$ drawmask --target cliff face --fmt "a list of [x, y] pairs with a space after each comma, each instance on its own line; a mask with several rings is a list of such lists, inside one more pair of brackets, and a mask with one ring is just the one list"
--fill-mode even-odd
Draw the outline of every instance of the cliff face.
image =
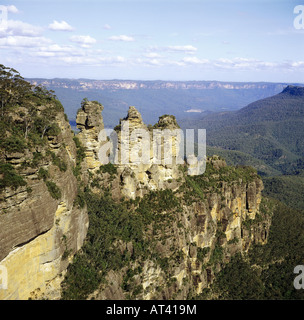
[[[88, 222], [87, 207], [80, 208], [75, 202], [78, 192], [78, 184], [73, 172], [76, 161], [76, 149], [70, 125], [64, 116], [63, 110], [57, 111], [53, 123], [56, 123], [56, 130], [50, 131], [43, 143], [40, 135], [35, 136], [41, 143], [35, 143], [33, 136], [21, 152], [13, 152], [1, 148], [1, 162], [3, 166], [9, 166], [11, 173], [11, 181], [15, 176], [23, 180], [22, 185], [15, 187], [6, 186], [1, 188], [0, 200], [0, 265], [7, 268], [8, 282], [8, 288], [0, 291], [0, 299], [22, 299], [47, 297], [52, 299], [60, 297], [60, 274], [64, 273], [72, 257], [81, 247], [87, 232]], [[36, 122], [32, 121], [31, 130], [33, 135], [34, 127], [38, 121], [42, 121], [40, 116], [44, 110], [53, 108], [53, 103], [37, 106]], [[12, 126], [23, 128], [27, 114], [17, 118], [15, 111]], [[8, 178], [8, 172], [3, 171], [1, 177], [5, 182]], [[8, 139], [11, 133], [7, 131]], [[21, 136], [19, 141], [23, 141]]]
[[[133, 199], [137, 197], [141, 197], [152, 190], [169, 189], [176, 190], [183, 180], [183, 176], [178, 169], [178, 164], [175, 160], [179, 152], [178, 137], [173, 130], [180, 129], [173, 116], [166, 116], [160, 117], [159, 121], [154, 127], [154, 136], [151, 130], [144, 123], [140, 114], [135, 107], [130, 107], [127, 116], [121, 120], [115, 133], [116, 138], [113, 150], [115, 161], [120, 179], [119, 187], [115, 192], [118, 197], [122, 196]], [[80, 130], [78, 137], [85, 147], [86, 159], [87, 167], [91, 173], [96, 173], [102, 164], [99, 153], [102, 147], [106, 143], [105, 134], [101, 113], [102, 109], [98, 105], [93, 103], [94, 112], [91, 112], [86, 103], [77, 115], [77, 125]], [[169, 143], [172, 151], [171, 157], [173, 162], [168, 159], [164, 159], [165, 139], [162, 133], [164, 129], [172, 133], [172, 137]], [[99, 120], [98, 125], [93, 119], [95, 117], [97, 112]], [[129, 151], [126, 157], [123, 149]], [[93, 124], [91, 126], [85, 125], [85, 122]], [[111, 152], [104, 147], [105, 152]]]
[[[145, 138], [140, 130], [138, 136], [131, 133], [138, 129], [147, 129], [141, 118], [140, 114], [134, 107], [130, 107], [128, 114], [124, 121], [128, 120], [130, 138], [129, 142], [130, 156], [128, 164], [119, 164], [111, 174], [108, 166], [102, 166], [92, 175], [91, 187], [95, 194], [102, 194], [104, 190], [111, 191], [113, 199], [130, 198], [130, 216], [139, 215], [145, 230], [142, 247], [145, 253], [137, 254], [139, 243], [122, 239], [112, 242], [111, 250], [123, 256], [132, 256], [131, 261], [126, 262], [124, 267], [117, 270], [109, 270], [106, 275], [107, 285], [102, 285], [88, 298], [103, 299], [123, 299], [127, 298], [146, 299], [185, 299], [201, 294], [212, 282], [216, 274], [235, 253], [247, 251], [253, 243], [266, 243], [272, 215], [263, 204], [261, 209], [263, 183], [254, 170], [243, 167], [236, 168], [227, 166], [224, 160], [216, 156], [208, 159], [205, 173], [200, 176], [188, 176], [186, 167], [175, 163], [168, 165], [153, 163], [154, 156], [149, 145], [150, 158], [147, 164], [140, 164], [131, 161], [142, 151], [141, 141]], [[173, 116], [162, 116], [154, 128], [176, 129], [178, 126]], [[121, 121], [117, 129], [118, 135], [118, 151], [120, 151], [125, 141], [120, 134], [125, 122]], [[93, 142], [83, 140], [85, 145], [90, 146]], [[164, 142], [160, 139], [160, 149], [164, 148]], [[177, 149], [173, 148], [175, 154]]]
[[[7, 73], [1, 73], [5, 76], [0, 85], [10, 86], [17, 92], [13, 98], [10, 90], [3, 91], [7, 101], [2, 105], [0, 121], [0, 232], [0, 266], [7, 271], [7, 288], [0, 289], [0, 299], [57, 299], [61, 297], [72, 298], [121, 299], [184, 299], [194, 297], [202, 293], [212, 282], [216, 274], [235, 253], [247, 251], [253, 243], [266, 243], [271, 214], [261, 199], [262, 181], [252, 169], [228, 167], [223, 159], [215, 156], [207, 160], [206, 171], [204, 175], [195, 175], [195, 167], [192, 162], [188, 165], [180, 158], [178, 125], [174, 116], [163, 115], [154, 126], [146, 126], [136, 108], [130, 107], [127, 115], [114, 130], [109, 141], [104, 128], [102, 114], [103, 106], [95, 101], [83, 100], [76, 121], [80, 131], [75, 137], [68, 122], [61, 104], [51, 92], [41, 88], [32, 88], [17, 75], [14, 79]], [[117, 161], [116, 165], [103, 163], [109, 157]], [[88, 209], [91, 217], [89, 226]]]
[[[253, 243], [265, 244], [267, 240], [268, 231], [271, 221], [271, 213], [260, 209], [262, 185], [261, 180], [251, 171], [249, 181], [241, 177], [247, 173], [245, 169], [238, 172], [239, 176], [235, 178], [236, 174], [235, 169], [222, 165], [220, 170], [215, 168], [218, 158], [211, 158], [208, 163], [207, 176], [205, 182], [191, 178], [171, 196], [175, 209], [168, 203], [167, 208], [161, 207], [161, 203], [156, 206], [154, 221], [148, 225], [145, 238], [149, 244], [146, 250], [154, 253], [143, 258], [139, 256], [124, 268], [119, 271], [110, 271], [106, 277], [108, 285], [103, 285], [89, 297], [97, 299], [186, 299], [200, 295], [213, 281], [216, 275], [225, 263], [229, 262], [231, 257], [238, 252], [246, 252]], [[115, 244], [122, 254], [129, 253], [134, 256], [132, 243], [119, 242]], [[204, 194], [203, 200], [195, 188], [199, 185]], [[139, 214], [145, 214], [140, 205], [134, 208]], [[144, 197], [141, 203], [150, 203]]]
[[[130, 107], [126, 118], [120, 123], [121, 131], [118, 131], [118, 158], [121, 153], [123, 144], [124, 146], [128, 140], [127, 150], [130, 152], [127, 159], [128, 164], [119, 164], [118, 167], [121, 174], [121, 185], [122, 193], [125, 197], [134, 199], [138, 196], [141, 197], [148, 192], [152, 190], [170, 189], [176, 190], [179, 185], [176, 180], [182, 180], [182, 176], [178, 168], [178, 164], [176, 160], [179, 153], [178, 137], [174, 131], [179, 128], [173, 116], [166, 116], [160, 117], [159, 121], [154, 127], [154, 132], [151, 127], [149, 131], [144, 123], [140, 114], [135, 107]], [[127, 135], [122, 136], [121, 132], [124, 130], [125, 123], [129, 126]], [[171, 135], [167, 140], [163, 134], [165, 130]], [[166, 152], [167, 147], [170, 149], [170, 153]]]
[[104, 128], [103, 119], [101, 114], [103, 107], [100, 103], [96, 102], [86, 101], [82, 103], [82, 108], [78, 111], [76, 120], [77, 128], [81, 131], [77, 136], [82, 144], [85, 148], [85, 161], [84, 168], [92, 172], [99, 168], [101, 164], [98, 157], [98, 152], [101, 147], [103, 143], [99, 136], [100, 132], [103, 132]]
[[[37, 103], [32, 121], [28, 118], [29, 107], [8, 115], [7, 119], [17, 132], [7, 127], [3, 133], [5, 137], [0, 150], [0, 209], [0, 256], [1, 266], [6, 268], [8, 276], [8, 288], [0, 291], [0, 299], [59, 299], [62, 293], [62, 282], [73, 257], [83, 245], [85, 239], [90, 243], [94, 230], [87, 239], [89, 225], [87, 208], [83, 201], [82, 183], [94, 194], [93, 201], [110, 193], [112, 199], [102, 203], [106, 220], [100, 220], [99, 224], [114, 223], [119, 236], [113, 238], [104, 249], [121, 260], [119, 267], [102, 270], [107, 284], [101, 284], [90, 293], [89, 298], [104, 299], [184, 299], [197, 296], [211, 284], [216, 274], [235, 253], [247, 251], [253, 243], [266, 243], [271, 216], [266, 207], [261, 208], [262, 181], [252, 169], [228, 167], [223, 159], [215, 156], [207, 160], [205, 175], [191, 176], [185, 163], [180, 165], [178, 135], [174, 134], [179, 127], [174, 117], [167, 115], [160, 117], [158, 123], [148, 129], [136, 108], [130, 107], [128, 113], [115, 130], [117, 136], [114, 157], [121, 161], [124, 148], [129, 151], [124, 163], [103, 165], [100, 155], [102, 149], [108, 157], [112, 154], [107, 149], [111, 144], [106, 137], [101, 113], [103, 108], [98, 102], [84, 101], [77, 115], [77, 124], [80, 131], [75, 138], [61, 108], [52, 99]], [[107, 211], [114, 213], [115, 203], [124, 203], [127, 212], [119, 211], [124, 223], [110, 222]], [[163, 134], [165, 130], [172, 133], [169, 144]], [[172, 152], [171, 159], [165, 151], [169, 146]], [[90, 261], [97, 257], [88, 257], [83, 261]], [[127, 123], [127, 134], [122, 134]], [[142, 164], [144, 153], [147, 157]]]
[[[109, 89], [114, 91], [119, 89], [130, 90], [152, 89], [156, 90], [165, 88], [172, 89], [182, 89], [186, 90], [193, 89], [205, 90], [222, 89], [236, 90], [241, 89], [251, 90], [264, 89], [273, 86], [273, 84], [261, 83], [237, 83], [229, 82], [207, 81], [143, 81], [121, 80], [73, 80], [55, 79], [51, 80], [45, 79], [33, 79], [29, 81], [35, 85], [42, 85], [55, 88], [61, 87], [82, 90], [89, 90], [93, 89], [102, 90]], [[286, 84], [275, 84], [278, 89], [276, 90], [283, 90]]]

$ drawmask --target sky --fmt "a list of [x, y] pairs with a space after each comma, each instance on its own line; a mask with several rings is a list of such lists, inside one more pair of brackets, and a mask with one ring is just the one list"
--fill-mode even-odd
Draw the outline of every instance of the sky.
[[65, 78], [154, 80], [207, 80], [253, 82], [263, 81], [275, 82], [304, 83], [304, 12], [294, 10], [297, 5], [304, 9], [304, 0], [220, 0], [51, 0], [0, 0], [0, 64], [17, 69], [24, 78]]

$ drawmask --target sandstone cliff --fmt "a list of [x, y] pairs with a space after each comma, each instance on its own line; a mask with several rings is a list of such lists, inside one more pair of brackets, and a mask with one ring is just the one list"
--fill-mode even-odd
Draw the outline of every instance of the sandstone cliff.
[[101, 114], [103, 107], [99, 102], [93, 101], [94, 102], [84, 100], [82, 104], [82, 108], [78, 111], [76, 120], [77, 128], [81, 131], [77, 136], [84, 147], [85, 145], [85, 161], [84, 168], [89, 170], [93, 172], [100, 167], [101, 164], [98, 157], [98, 152], [101, 147], [103, 143], [100, 139], [99, 135], [104, 129], [103, 119]]
[[[116, 128], [116, 146], [111, 145], [114, 150], [118, 173], [120, 180], [119, 190], [115, 194], [119, 193], [123, 196], [134, 199], [138, 196], [142, 197], [151, 190], [168, 189], [176, 190], [183, 180], [183, 176], [178, 168], [178, 164], [176, 160], [179, 154], [178, 136], [174, 135], [174, 130], [179, 128], [174, 116], [165, 115], [159, 118], [159, 122], [154, 127], [154, 132], [145, 125], [140, 114], [135, 107], [130, 107], [127, 115]], [[85, 147], [87, 168], [95, 175], [102, 164], [99, 157], [98, 152], [107, 139], [104, 138], [105, 132], [101, 114], [102, 108], [96, 103], [89, 102], [89, 104], [84, 104], [83, 108], [77, 113], [77, 125], [80, 130], [78, 137]], [[168, 130], [173, 132], [169, 147], [171, 147], [172, 152], [171, 156], [172, 160], [168, 159], [164, 159], [165, 151], [164, 153], [166, 139], [162, 135], [163, 130]], [[125, 145], [129, 152], [126, 159], [122, 159], [122, 150]], [[98, 125], [95, 120], [97, 118], [96, 114], [98, 114]], [[84, 123], [92, 123], [91, 127]], [[126, 134], [122, 136], [124, 129]]]
[[[135, 163], [144, 147], [139, 143], [144, 140], [143, 131], [131, 135], [138, 129], [149, 129], [143, 122], [140, 114], [134, 107], [130, 107], [127, 115], [115, 129], [118, 135], [117, 150], [119, 156], [125, 138], [119, 134], [128, 120], [130, 157], [128, 163], [115, 165], [100, 165], [96, 161], [88, 186], [97, 197], [94, 201], [100, 196], [103, 204], [107, 203], [110, 217], [104, 207], [104, 218], [98, 222], [104, 224], [105, 232], [119, 235], [103, 248], [107, 255], [98, 257], [87, 256], [94, 246], [101, 245], [94, 242], [97, 235], [88, 239], [88, 248], [84, 248], [83, 256], [78, 261], [91, 259], [92, 268], [99, 268], [105, 283], [93, 288], [91, 293], [82, 297], [98, 299], [183, 299], [195, 297], [211, 284], [218, 271], [238, 252], [245, 252], [255, 243], [264, 244], [267, 240], [268, 231], [271, 223], [271, 213], [262, 200], [263, 183], [254, 170], [246, 167], [228, 167], [224, 160], [216, 156], [207, 159], [206, 172], [200, 176], [189, 176], [186, 164], [180, 165], [174, 163], [170, 165], [153, 163], [155, 156], [148, 145], [150, 157], [148, 162], [144, 164]], [[173, 116], [166, 115], [160, 118], [154, 129], [161, 128], [174, 129], [179, 128]], [[81, 135], [87, 138], [82, 140], [88, 151], [97, 141], [89, 141], [93, 135], [88, 135], [85, 128], [81, 128]], [[77, 293], [69, 293], [69, 278], [67, 278], [64, 297], [76, 297]], [[105, 262], [106, 256], [114, 257], [112, 263]], [[81, 264], [74, 267], [73, 275], [77, 274], [77, 267], [81, 268]], [[160, 140], [160, 150], [164, 147], [164, 140]], [[99, 219], [97, 214], [94, 219], [97, 224]], [[91, 210], [98, 211], [92, 204]], [[91, 117], [87, 111], [85, 117]], [[99, 136], [97, 130], [93, 136]], [[120, 223], [120, 215], [124, 217]], [[133, 232], [127, 230], [135, 228]], [[133, 227], [134, 218], [136, 222]]]
[[[1, 86], [10, 89], [1, 91], [6, 100], [2, 100], [0, 124], [0, 233], [0, 266], [7, 271], [7, 288], [0, 289], [0, 299], [129, 299], [185, 299], [195, 297], [211, 284], [218, 271], [238, 252], [246, 252], [253, 243], [266, 243], [272, 214], [261, 198], [262, 181], [251, 168], [227, 166], [224, 160], [216, 156], [207, 159], [206, 172], [202, 175], [195, 175], [196, 168], [188, 159], [188, 166], [180, 152], [179, 127], [173, 115], [162, 115], [154, 126], [146, 126], [136, 107], [130, 107], [127, 116], [117, 125], [109, 140], [104, 129], [102, 114], [103, 106], [98, 102], [84, 99], [76, 119], [79, 132], [75, 137], [68, 122], [61, 104], [51, 92], [39, 87], [33, 88], [15, 71], [1, 66]], [[106, 159], [118, 160], [117, 164], [107, 163]], [[173, 133], [168, 140], [164, 132]]]
[[[145, 206], [150, 207], [152, 201], [154, 209], [150, 213], [154, 215], [153, 221], [146, 222], [146, 231], [144, 238], [148, 244], [145, 251], [151, 253], [146, 255], [139, 255], [119, 271], [110, 270], [106, 277], [107, 285], [103, 285], [89, 298], [102, 299], [185, 299], [201, 294], [212, 282], [215, 276], [236, 252], [246, 252], [254, 242], [264, 244], [267, 240], [268, 231], [271, 221], [271, 213], [260, 209], [262, 185], [261, 181], [254, 173], [244, 168], [237, 169], [221, 165], [223, 161], [212, 157], [208, 162], [208, 168], [205, 178], [186, 178], [186, 182], [175, 192], [167, 194], [165, 190], [158, 196], [169, 199], [165, 206], [158, 197], [155, 204], [149, 195], [143, 197], [131, 210], [138, 214], [147, 215]], [[135, 243], [120, 241], [112, 245], [124, 255], [129, 252], [133, 257]], [[218, 162], [222, 167], [216, 169]]]
[[[74, 135], [61, 107], [57, 107], [59, 102], [52, 98], [46, 99], [34, 96], [30, 102], [32, 113], [28, 118], [29, 108], [18, 107], [7, 112], [6, 116], [11, 125], [4, 133], [4, 142], [14, 139], [23, 147], [18, 150], [10, 151], [14, 145], [10, 144], [0, 150], [2, 171], [0, 175], [1, 181], [0, 200], [0, 264], [7, 269], [7, 280], [8, 286], [6, 290], [0, 290], [0, 300], [5, 299], [11, 300], [47, 297], [51, 299], [60, 297], [60, 280], [74, 254], [81, 248], [87, 232], [88, 224], [87, 210], [85, 206], [81, 207], [77, 205], [78, 184], [73, 172], [76, 162], [76, 147], [73, 139]], [[17, 128], [23, 129], [27, 118], [29, 122], [28, 127], [29, 134], [26, 140]], [[45, 112], [54, 111], [52, 121], [42, 116]], [[43, 139], [39, 131], [43, 120], [45, 125]], [[15, 180], [23, 182], [18, 185], [12, 185]], [[34, 98], [38, 99], [39, 103], [35, 102]], [[18, 113], [21, 108], [23, 113]]]

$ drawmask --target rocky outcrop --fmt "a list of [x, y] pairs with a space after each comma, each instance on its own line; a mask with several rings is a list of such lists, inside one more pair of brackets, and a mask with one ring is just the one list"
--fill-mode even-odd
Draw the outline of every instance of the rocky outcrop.
[[[88, 297], [98, 299], [185, 299], [197, 296], [211, 284], [216, 274], [235, 253], [247, 251], [253, 243], [266, 243], [272, 214], [260, 208], [263, 185], [256, 173], [248, 168], [236, 168], [227, 166], [224, 160], [216, 156], [207, 159], [205, 175], [195, 176], [195, 165], [189, 172], [185, 163], [179, 159], [179, 137], [175, 133], [179, 127], [174, 116], [164, 114], [153, 127], [145, 125], [136, 107], [130, 107], [127, 115], [115, 129], [117, 140], [111, 143], [107, 140], [101, 113], [103, 109], [101, 103], [84, 100], [77, 116], [78, 138], [84, 149], [83, 162], [79, 168], [79, 153], [74, 135], [62, 111], [56, 115], [59, 133], [47, 136], [47, 145], [38, 145], [33, 149], [28, 148], [20, 152], [4, 152], [5, 162], [10, 164], [25, 181], [16, 188], [4, 188], [0, 194], [2, 198], [0, 204], [0, 264], [8, 270], [8, 288], [0, 291], [0, 299], [59, 299], [61, 282], [74, 255], [82, 246], [88, 230], [88, 220], [87, 209], [79, 199], [79, 181], [94, 193], [101, 195], [107, 191], [116, 200], [128, 199], [125, 209], [135, 210], [137, 215], [147, 215], [146, 219], [140, 220], [145, 229], [140, 243], [118, 239], [112, 242], [109, 250], [117, 250], [118, 254], [124, 256], [125, 265], [117, 270], [110, 270], [98, 289]], [[100, 150], [106, 145], [113, 146], [114, 158], [119, 162], [115, 165], [104, 165], [100, 158]], [[164, 132], [172, 133], [169, 140], [164, 136]], [[164, 151], [170, 147], [171, 154]]]
[[[183, 176], [178, 169], [179, 145], [179, 137], [175, 130], [179, 128], [174, 116], [167, 115], [160, 117], [158, 122], [153, 128], [149, 128], [144, 124], [141, 116], [135, 107], [130, 107], [128, 113], [127, 117], [120, 122], [118, 133], [118, 146], [117, 151], [119, 161], [121, 158], [122, 148], [126, 146], [128, 152], [129, 152], [127, 164], [118, 162], [118, 168], [121, 175], [121, 192], [125, 197], [134, 199], [138, 196], [141, 197], [148, 192], [152, 190], [169, 189], [176, 190], [182, 181]], [[121, 133], [125, 130], [127, 125], [127, 134], [123, 135]], [[164, 132], [168, 132], [168, 136], [164, 136]]]
[[[271, 213], [259, 210], [262, 198], [263, 183], [254, 170], [244, 167], [229, 167], [222, 158], [215, 156], [207, 159], [206, 172], [201, 176], [196, 176], [197, 166], [188, 159], [188, 169], [184, 162], [178, 163], [177, 158], [179, 151], [178, 137], [173, 134], [170, 145], [173, 157], [173, 162], [166, 161], [164, 130], [173, 131], [179, 128], [174, 116], [166, 115], [160, 117], [158, 123], [151, 127], [146, 126], [136, 107], [130, 107], [127, 115], [115, 129], [117, 135], [116, 152], [114, 157], [117, 161], [115, 174], [109, 174], [103, 165], [93, 174], [93, 178], [101, 184], [92, 190], [97, 194], [110, 187], [113, 197], [119, 199], [124, 198], [136, 200], [148, 198], [151, 191], [173, 191], [170, 195], [180, 209], [175, 211], [160, 207], [154, 216], [162, 215], [162, 219], [147, 227], [146, 240], [150, 245], [147, 251], [154, 252], [153, 258], [137, 259], [119, 271], [112, 270], [106, 275], [107, 285], [102, 285], [88, 298], [101, 299], [123, 299], [127, 298], [146, 299], [185, 299], [201, 294], [212, 282], [217, 272], [238, 252], [246, 252], [253, 243], [264, 244], [267, 240], [268, 231], [271, 221]], [[120, 241], [112, 245], [123, 255], [133, 255], [133, 244]], [[90, 129], [82, 128], [81, 134], [88, 139], [93, 138], [85, 132]], [[83, 139], [84, 146], [92, 146], [95, 142]], [[130, 274], [134, 275], [128, 280]], [[167, 193], [162, 196], [168, 197]]]
[[[174, 199], [180, 206], [180, 210], [169, 210], [159, 207], [159, 212], [155, 212], [155, 216], [162, 214], [163, 223], [158, 220], [156, 224], [149, 227], [146, 235], [150, 250], [155, 253], [155, 258], [139, 259], [131, 263], [128, 268], [115, 272], [111, 271], [107, 276], [107, 286], [102, 285], [90, 298], [101, 299], [125, 299], [129, 297], [133, 299], [177, 299], [182, 300], [193, 297], [202, 293], [204, 288], [208, 288], [212, 283], [218, 271], [238, 252], [246, 252], [255, 243], [266, 244], [271, 218], [271, 212], [260, 209], [263, 185], [259, 177], [249, 168], [238, 168], [228, 167], [223, 160], [216, 156], [208, 159], [206, 173], [202, 176], [194, 178], [186, 178], [186, 183], [174, 193]], [[132, 249], [130, 244], [120, 243], [118, 247], [124, 255]], [[121, 290], [126, 284], [126, 270], [133, 275], [128, 286], [128, 291]], [[204, 197], [197, 191], [198, 186]]]
[[[178, 168], [177, 158], [179, 155], [179, 140], [178, 136], [175, 132], [179, 127], [174, 116], [166, 115], [159, 118], [159, 122], [153, 128], [148, 128], [143, 121], [141, 115], [135, 107], [131, 106], [126, 117], [121, 120], [114, 133], [116, 138], [112, 142], [113, 161], [117, 166], [120, 179], [120, 194], [124, 197], [134, 199], [138, 196], [141, 197], [151, 190], [168, 189], [176, 190], [183, 180], [183, 176]], [[77, 125], [80, 130], [78, 136], [83, 145], [86, 149], [86, 156], [85, 160], [88, 169], [92, 172], [96, 173], [102, 164], [99, 157], [99, 152], [104, 144], [106, 143], [105, 132], [101, 114], [102, 108], [98, 103], [92, 102], [87, 102], [77, 114]], [[167, 129], [168, 139], [164, 134]], [[170, 148], [170, 153], [166, 152]]]
[[13, 300], [45, 297], [51, 299], [60, 297], [60, 278], [64, 273], [73, 255], [81, 248], [88, 229], [88, 217], [86, 207], [80, 208], [75, 202], [78, 192], [78, 184], [76, 178], [72, 172], [76, 162], [76, 148], [73, 139], [74, 134], [69, 124], [65, 119], [63, 112], [59, 112], [55, 120], [60, 132], [54, 136], [48, 135], [48, 144], [39, 146], [16, 153], [5, 153], [6, 163], [11, 164], [24, 180], [26, 184], [15, 189], [7, 187], [0, 192], [1, 199], [0, 206], [1, 210], [0, 219], [0, 265], [7, 268], [8, 280], [8, 288], [0, 291], [0, 300], [7, 299]]
[[80, 131], [77, 136], [86, 150], [85, 164], [85, 168], [91, 171], [99, 168], [101, 164], [99, 160], [98, 154], [99, 150], [104, 143], [105, 139], [101, 139], [100, 134], [105, 134], [104, 129], [103, 119], [101, 113], [104, 107], [99, 103], [95, 101], [84, 101], [82, 104], [82, 108], [78, 111], [76, 121], [77, 127]]

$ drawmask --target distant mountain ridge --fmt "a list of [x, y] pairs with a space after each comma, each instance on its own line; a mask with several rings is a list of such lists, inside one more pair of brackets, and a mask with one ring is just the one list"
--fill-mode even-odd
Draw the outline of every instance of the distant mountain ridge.
[[104, 114], [106, 127], [114, 127], [119, 121], [120, 115], [126, 113], [130, 106], [135, 106], [141, 113], [146, 123], [157, 123], [159, 114], [174, 114], [178, 120], [183, 119], [195, 119], [199, 116], [214, 112], [232, 110], [237, 110], [257, 100], [265, 98], [276, 94], [280, 92], [288, 85], [287, 83], [247, 82], [196, 81], [166, 81], [116, 80], [66, 79], [26, 79], [34, 85], [42, 85], [49, 89], [54, 90], [57, 96], [62, 103], [68, 116], [71, 121], [75, 120], [78, 107], [85, 96], [90, 100], [102, 101], [105, 108]]
[[234, 112], [217, 113], [203, 117], [199, 120], [191, 120], [185, 121], [181, 124], [183, 128], [205, 128], [207, 131], [207, 144], [211, 147], [215, 147], [225, 150], [242, 152], [264, 162], [264, 169], [260, 164], [257, 168], [262, 174], [268, 165], [279, 173], [285, 173], [287, 167], [292, 166], [297, 163], [304, 155], [304, 87], [289, 85], [279, 94], [254, 102], [243, 108]]
[[[270, 97], [253, 103], [242, 109], [237, 112], [237, 116], [242, 117], [242, 120], [248, 119], [254, 116], [254, 121], [265, 121], [282, 120], [282, 117], [294, 118], [303, 117], [304, 115], [304, 87], [297, 86], [293, 86], [289, 85], [280, 93], [274, 97]], [[276, 104], [274, 108], [274, 99]], [[249, 122], [253, 122], [251, 118]]]
[[288, 84], [284, 83], [251, 82], [234, 82], [212, 81], [175, 81], [153, 80], [104, 80], [82, 79], [60, 79], [62, 78], [46, 79], [33, 78], [27, 80], [36, 85], [40, 85], [41, 84], [47, 86], [62, 87], [80, 90], [81, 89], [85, 90], [96, 89], [102, 90], [109, 89], [115, 90], [124, 89], [130, 90], [147, 89], [182, 89], [186, 90], [193, 89], [207, 90], [218, 89], [237, 90], [244, 89], [248, 90], [253, 89], [263, 89], [272, 88], [277, 90], [281, 90]]

